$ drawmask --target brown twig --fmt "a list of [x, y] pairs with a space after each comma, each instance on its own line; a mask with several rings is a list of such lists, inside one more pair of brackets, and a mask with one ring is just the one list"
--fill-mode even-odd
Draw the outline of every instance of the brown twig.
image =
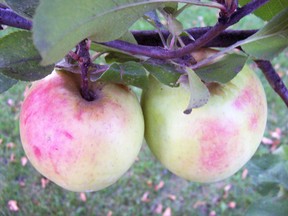
[[267, 80], [276, 93], [280, 96], [288, 108], [288, 92], [287, 88], [281, 78], [277, 73], [274, 68], [271, 62], [263, 60], [255, 60], [256, 63], [259, 68], [261, 69]]

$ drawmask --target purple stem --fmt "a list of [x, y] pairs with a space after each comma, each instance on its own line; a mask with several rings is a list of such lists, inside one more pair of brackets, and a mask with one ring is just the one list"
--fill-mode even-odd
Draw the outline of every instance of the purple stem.
[[14, 27], [23, 29], [30, 30], [32, 29], [32, 21], [29, 20], [21, 16], [20, 16], [11, 10], [12, 9], [6, 8], [0, 8], [0, 25], [5, 25]]
[[281, 78], [277, 73], [274, 68], [271, 62], [263, 60], [257, 60], [255, 61], [257, 65], [260, 69], [261, 69], [267, 80], [276, 93], [280, 96], [288, 108], [288, 92], [287, 88]]
[[194, 42], [180, 49], [176, 50], [168, 50], [158, 47], [152, 47], [140, 45], [135, 45], [124, 41], [118, 40], [102, 43], [101, 44], [106, 46], [124, 51], [135, 55], [135, 54], [147, 56], [152, 58], [163, 59], [168, 59], [179, 58], [186, 55], [191, 53], [191, 52], [204, 46], [210, 41], [217, 37], [219, 35], [226, 29], [230, 26], [236, 23], [245, 16], [249, 14], [269, 1], [270, 0], [252, 0], [252, 1], [236, 11], [230, 18], [227, 22], [223, 22], [223, 20], [217, 22], [215, 26], [211, 27], [208, 31]]

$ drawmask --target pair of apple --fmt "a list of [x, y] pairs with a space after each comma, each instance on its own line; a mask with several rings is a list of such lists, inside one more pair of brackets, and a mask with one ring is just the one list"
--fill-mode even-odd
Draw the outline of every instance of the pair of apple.
[[142, 95], [142, 108], [133, 92], [128, 87], [117, 84], [96, 82], [91, 84], [90, 88], [95, 94], [95, 101], [85, 101], [80, 94], [80, 79], [79, 75], [63, 72], [55, 72], [43, 79], [34, 83], [25, 97], [22, 107], [20, 118], [20, 131], [23, 147], [32, 165], [42, 174], [57, 184], [71, 191], [94, 191], [102, 189], [116, 182], [132, 165], [140, 150], [143, 139], [145, 126], [145, 138], [152, 152], [167, 169], [179, 176], [189, 180], [201, 182], [211, 182], [223, 179], [230, 176], [240, 169], [254, 154], [260, 142], [266, 125], [267, 109], [265, 94], [262, 86], [256, 75], [247, 66], [231, 81], [225, 85], [213, 85], [209, 87], [211, 98], [205, 106], [193, 110], [191, 114], [187, 115], [183, 113], [189, 100], [189, 92], [183, 87], [172, 88], [162, 84], [152, 77], [149, 87]]

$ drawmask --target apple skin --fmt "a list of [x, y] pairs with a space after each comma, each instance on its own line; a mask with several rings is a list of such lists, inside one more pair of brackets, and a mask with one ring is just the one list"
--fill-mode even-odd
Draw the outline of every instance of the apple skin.
[[54, 72], [42, 80], [35, 82], [29, 90], [25, 98], [21, 109], [20, 118], [20, 132], [22, 144], [26, 154], [33, 166], [43, 175], [55, 183], [68, 190], [77, 192], [86, 191], [96, 191], [104, 188], [114, 183], [128, 170], [135, 160], [140, 150], [144, 135], [144, 123], [143, 114], [138, 99], [128, 87], [122, 85], [114, 84], [93, 83], [90, 87], [97, 97], [94, 101], [87, 101], [82, 98], [80, 92], [80, 76], [65, 72]]
[[169, 170], [173, 173], [185, 179], [197, 182], [215, 182], [229, 177], [239, 170], [253, 155], [257, 149], [260, 143], [265, 129], [267, 117], [267, 105], [265, 93], [261, 83], [257, 76], [246, 65], [241, 72], [232, 80], [225, 85], [215, 84], [208, 85], [211, 96], [208, 103], [202, 107], [192, 110], [191, 114], [187, 115], [183, 113], [187, 106], [189, 99], [189, 92], [181, 86], [176, 88], [172, 88], [162, 84], [152, 77], [149, 87], [142, 95], [142, 106], [145, 122], [145, 138], [150, 149], [159, 161]]

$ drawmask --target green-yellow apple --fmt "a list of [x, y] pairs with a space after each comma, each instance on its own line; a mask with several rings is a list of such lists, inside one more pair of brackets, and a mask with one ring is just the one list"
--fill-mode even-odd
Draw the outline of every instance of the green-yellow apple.
[[224, 85], [213, 83], [208, 86], [211, 96], [208, 103], [202, 107], [192, 110], [191, 114], [187, 115], [183, 113], [187, 106], [189, 99], [189, 91], [180, 85], [180, 87], [172, 88], [162, 84], [151, 76], [149, 88], [143, 92], [142, 99], [142, 106], [145, 122], [145, 138], [152, 152], [166, 168], [175, 174], [188, 180], [199, 182], [212, 182], [224, 179], [232, 175], [236, 172], [250, 159], [257, 149], [261, 141], [265, 128], [267, 116], [267, 104], [265, 94], [261, 83], [256, 75], [246, 65], [243, 70], [232, 80]]
[[71, 191], [94, 191], [102, 189], [114, 183], [130, 168], [137, 156], [142, 144], [144, 133], [144, 122], [141, 107], [137, 98], [128, 87], [122, 85], [96, 82], [91, 84], [90, 89], [94, 92], [95, 100], [91, 101], [87, 101], [81, 97], [80, 90], [80, 78], [78, 75], [65, 72], [54, 72], [42, 80], [33, 83], [25, 98], [22, 107], [20, 117], [20, 131], [22, 144], [27, 156], [34, 167], [42, 174], [57, 184]]

